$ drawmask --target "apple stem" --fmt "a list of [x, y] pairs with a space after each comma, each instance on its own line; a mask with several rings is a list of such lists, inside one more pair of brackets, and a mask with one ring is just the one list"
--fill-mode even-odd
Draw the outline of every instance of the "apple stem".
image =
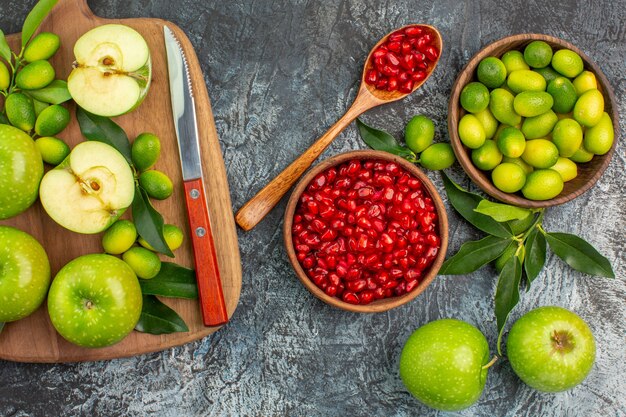
[[484, 369], [488, 369], [496, 363], [499, 358], [499, 356], [498, 355], [494, 355], [494, 356], [487, 364], [483, 365], [481, 369], [486, 370]]

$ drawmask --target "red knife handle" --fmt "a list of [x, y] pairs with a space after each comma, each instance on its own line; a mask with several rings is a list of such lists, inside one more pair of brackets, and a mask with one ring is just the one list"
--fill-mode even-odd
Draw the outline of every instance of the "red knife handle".
[[210, 223], [202, 179], [184, 181], [185, 197], [192, 241], [197, 283], [204, 326], [219, 326], [228, 322], [228, 316], [224, 299], [213, 236]]

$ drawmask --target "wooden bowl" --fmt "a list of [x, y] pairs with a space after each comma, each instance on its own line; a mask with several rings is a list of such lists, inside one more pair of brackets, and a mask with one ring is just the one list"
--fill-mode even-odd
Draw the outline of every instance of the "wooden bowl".
[[[563, 40], [551, 36], [539, 34], [520, 34], [501, 39], [488, 45], [479, 51], [466, 65], [457, 78], [453, 86], [448, 109], [448, 128], [453, 148], [457, 158], [463, 168], [472, 180], [485, 192], [491, 196], [503, 202], [517, 206], [531, 208], [549, 207], [565, 203], [579, 196], [592, 187], [604, 172], [608, 165], [614, 152], [619, 136], [619, 130], [617, 104], [613, 91], [606, 78], [600, 69], [588, 56], [575, 46]], [[585, 69], [594, 73], [598, 83], [598, 88], [604, 96], [605, 102], [605, 110], [612, 118], [615, 134], [615, 140], [609, 152], [600, 156], [596, 155], [590, 162], [578, 165], [578, 176], [574, 179], [565, 183], [563, 191], [557, 196], [549, 200], [537, 201], [526, 199], [519, 193], [505, 193], [496, 188], [491, 181], [490, 173], [482, 171], [475, 167], [471, 160], [471, 150], [464, 146], [460, 140], [458, 133], [458, 122], [466, 112], [461, 106], [459, 100], [461, 91], [466, 84], [472, 81], [477, 81], [476, 74], [477, 67], [482, 59], [490, 56], [501, 57], [505, 52], [515, 49], [523, 52], [525, 46], [535, 40], [542, 40], [549, 44], [554, 50], [563, 49], [569, 49], [576, 52], [582, 57]]]
[[[337, 308], [353, 312], [370, 313], [385, 311], [407, 303], [423, 292], [436, 276], [445, 258], [448, 242], [448, 222], [445, 207], [435, 187], [424, 173], [413, 164], [408, 162], [402, 158], [382, 151], [364, 150], [366, 151], [353, 151], [337, 155], [326, 160], [314, 167], [301, 179], [292, 192], [285, 211], [283, 232], [285, 245], [289, 259], [300, 281], [314, 296]], [[365, 159], [390, 161], [395, 162], [420, 180], [433, 201], [438, 218], [438, 227], [441, 243], [437, 256], [427, 272], [422, 278], [417, 287], [410, 292], [400, 296], [377, 300], [365, 305], [356, 305], [345, 302], [338, 298], [329, 296], [311, 281], [297, 259], [292, 238], [293, 219], [297, 204], [301, 195], [314, 177], [322, 171], [353, 159]]]

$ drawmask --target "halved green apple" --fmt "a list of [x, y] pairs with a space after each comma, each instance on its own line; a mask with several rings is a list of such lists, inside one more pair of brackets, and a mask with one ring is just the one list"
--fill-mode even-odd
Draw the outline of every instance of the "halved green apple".
[[95, 141], [86, 141], [77, 145], [63, 162], [45, 174], [41, 182], [39, 192], [41, 204], [50, 217], [60, 225], [72, 231], [87, 234], [99, 233], [116, 221], [132, 203], [135, 189], [134, 177], [130, 167], [126, 160], [116, 149], [104, 143]]
[[68, 89], [75, 102], [81, 107], [91, 113], [102, 116], [111, 117], [127, 113], [137, 107], [144, 99], [148, 91], [151, 79], [151, 62], [149, 48], [144, 38], [136, 31], [128, 26], [117, 24], [107, 24], [95, 28], [87, 32], [79, 38], [74, 47], [75, 62], [74, 67], [68, 78]]

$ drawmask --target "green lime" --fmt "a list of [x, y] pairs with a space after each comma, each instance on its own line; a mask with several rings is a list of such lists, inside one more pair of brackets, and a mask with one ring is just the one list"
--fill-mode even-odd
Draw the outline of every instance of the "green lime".
[[23, 57], [26, 61], [31, 62], [42, 60], [46, 60], [52, 57], [56, 53], [60, 46], [60, 39], [58, 35], [48, 32], [42, 32], [33, 38], [28, 44], [24, 51]]
[[554, 105], [551, 107], [554, 112], [563, 114], [568, 113], [573, 110], [575, 104], [578, 98], [575, 87], [569, 79], [559, 76], [550, 82], [547, 87], [547, 92], [554, 98]]
[[61, 163], [70, 153], [70, 148], [65, 142], [60, 139], [53, 137], [41, 137], [35, 140], [35, 144], [41, 155], [43, 161], [51, 165], [55, 166]]
[[105, 251], [110, 254], [115, 255], [121, 254], [129, 250], [134, 244], [137, 237], [137, 231], [134, 223], [128, 220], [117, 220], [114, 224], [107, 229], [102, 238], [102, 245]]
[[571, 157], [581, 146], [583, 139], [583, 132], [581, 127], [574, 119], [562, 119], [557, 122], [552, 133], [552, 140], [558, 149], [561, 157]]
[[560, 76], [560, 74], [554, 70], [551, 66], [546, 66], [548, 67], [532, 69], [534, 70], [533, 71], [538, 73], [543, 76], [543, 77], [548, 85], [551, 81]]
[[66, 128], [70, 120], [70, 114], [68, 110], [59, 104], [46, 107], [39, 115], [36, 120], [35, 127], [35, 132], [41, 136], [54, 136]]
[[169, 177], [163, 172], [156, 170], [148, 170], [139, 175], [139, 184], [147, 193], [151, 197], [159, 200], [163, 200], [169, 197], [173, 191], [173, 185]]
[[563, 189], [563, 180], [558, 172], [551, 169], [540, 169], [534, 171], [527, 176], [526, 182], [522, 189], [522, 193], [525, 198], [532, 200], [547, 200], [556, 197]]
[[429, 118], [423, 115], [416, 115], [407, 124], [405, 128], [405, 142], [410, 149], [417, 154], [424, 150], [433, 143], [435, 132], [435, 127], [433, 121]]
[[155, 135], [151, 133], [141, 133], [133, 142], [131, 150], [131, 159], [136, 169], [141, 172], [150, 168], [155, 164], [159, 157], [161, 148], [159, 138]]
[[491, 176], [493, 184], [501, 191], [508, 193], [513, 193], [522, 189], [526, 181], [526, 174], [520, 166], [513, 163], [504, 162], [496, 166], [492, 172]]
[[549, 168], [556, 171], [557, 171], [560, 175], [564, 183], [573, 179], [577, 176], [577, 167], [576, 163], [569, 159], [568, 158], [560, 157], [555, 165]]
[[528, 64], [525, 61], [522, 52], [515, 50], [510, 50], [503, 54], [501, 59], [505, 66], [508, 74], [514, 71], [521, 70], [528, 70], [529, 68]]
[[521, 158], [530, 165], [536, 168], [549, 168], [557, 162], [559, 156], [559, 152], [555, 144], [548, 140], [544, 139], [535, 139], [526, 141], [526, 146]]
[[577, 163], [585, 163], [591, 161], [593, 158], [594, 154], [585, 149], [582, 145], [569, 159]]
[[596, 155], [604, 155], [611, 149], [614, 139], [614, 130], [611, 118], [606, 112], [603, 112], [601, 119], [596, 125], [587, 129], [584, 134], [584, 140], [583, 144], [585, 149]]
[[597, 89], [597, 81], [595, 76], [593, 72], [588, 71], [584, 71], [576, 77], [573, 81], [574, 86], [578, 97], [588, 90]]
[[479, 82], [469, 82], [462, 90], [460, 96], [460, 102], [462, 107], [467, 111], [471, 113], [476, 113], [485, 110], [489, 104], [489, 91], [485, 85]]
[[420, 165], [426, 169], [435, 170], [442, 170], [450, 167], [456, 160], [451, 144], [443, 142], [444, 143], [436, 143], [431, 145], [422, 152], [420, 156]]
[[135, 246], [123, 253], [122, 258], [131, 268], [139, 278], [146, 279], [154, 278], [159, 272], [161, 268], [161, 261], [157, 254], [143, 247]]
[[7, 90], [10, 84], [10, 81], [11, 77], [8, 69], [4, 62], [0, 62], [0, 90]]
[[477, 68], [477, 79], [487, 87], [491, 89], [500, 87], [504, 82], [506, 80], [507, 72], [505, 65], [501, 60], [495, 57], [487, 57], [480, 62]]
[[501, 88], [497, 88], [492, 91], [490, 95], [489, 109], [493, 115], [499, 122], [512, 126], [518, 125], [521, 121], [521, 116], [515, 112], [513, 104], [514, 102], [514, 96], [508, 91]]
[[[178, 249], [182, 244], [184, 236], [182, 230], [176, 226], [172, 224], [165, 224], [163, 228], [163, 236], [167, 245], [171, 251]], [[138, 243], [143, 247], [152, 251], [156, 251], [146, 240], [139, 236]]]
[[515, 96], [514, 103], [514, 109], [516, 113], [524, 117], [534, 117], [543, 114], [552, 108], [554, 103], [553, 98], [548, 92], [524, 91]]
[[594, 90], [589, 90], [582, 94], [577, 100], [573, 110], [573, 116], [575, 120], [585, 127], [591, 127], [597, 124], [602, 117], [604, 110], [604, 98], [598, 89], [592, 89]]
[[524, 170], [525, 174], [529, 174], [529, 173], [533, 172], [534, 168], [530, 165], [525, 162], [520, 158], [513, 158], [504, 156], [502, 162], [503, 163], [511, 163], [515, 164], [519, 166]]
[[553, 54], [552, 49], [550, 45], [543, 41], [534, 41], [528, 44], [524, 50], [524, 58], [526, 62], [530, 67], [535, 68], [543, 68], [548, 66], [551, 62]]
[[534, 139], [546, 137], [553, 129], [559, 119], [557, 115], [551, 110], [550, 110], [538, 116], [525, 118], [521, 128], [522, 132], [527, 139]]
[[507, 78], [507, 86], [515, 93], [519, 93], [525, 91], [534, 91], [541, 92], [546, 90], [546, 81], [542, 75], [532, 70], [518, 70], [510, 73]]
[[485, 132], [483, 127], [479, 120], [473, 114], [466, 114], [460, 119], [458, 126], [458, 133], [462, 143], [469, 148], [474, 149], [479, 148], [485, 142], [486, 138]]
[[5, 99], [5, 109], [7, 118], [12, 125], [26, 132], [30, 132], [34, 128], [36, 117], [32, 100], [24, 94], [20, 93], [12, 93]]
[[505, 156], [515, 158], [520, 157], [524, 151], [526, 144], [526, 140], [522, 132], [518, 129], [514, 127], [505, 127], [499, 134], [496, 140], [496, 142], [501, 153]]
[[55, 74], [54, 68], [52, 66], [47, 60], [38, 60], [28, 64], [17, 73], [15, 81], [17, 87], [24, 90], [33, 90], [42, 88], [48, 85], [54, 80]]
[[497, 120], [493, 115], [489, 109], [490, 108], [486, 108], [486, 109], [480, 112], [473, 114], [479, 121], [483, 127], [485, 134], [486, 138], [489, 139], [493, 138], [497, 130], [499, 124]]
[[471, 157], [472, 161], [476, 167], [482, 170], [486, 171], [494, 169], [502, 160], [502, 154], [499, 150], [494, 140], [486, 140], [484, 144], [480, 148], [472, 150]]
[[573, 78], [579, 75], [583, 71], [584, 67], [582, 58], [575, 52], [568, 49], [562, 49], [555, 52], [552, 58], [552, 67], [561, 74], [569, 78]]

